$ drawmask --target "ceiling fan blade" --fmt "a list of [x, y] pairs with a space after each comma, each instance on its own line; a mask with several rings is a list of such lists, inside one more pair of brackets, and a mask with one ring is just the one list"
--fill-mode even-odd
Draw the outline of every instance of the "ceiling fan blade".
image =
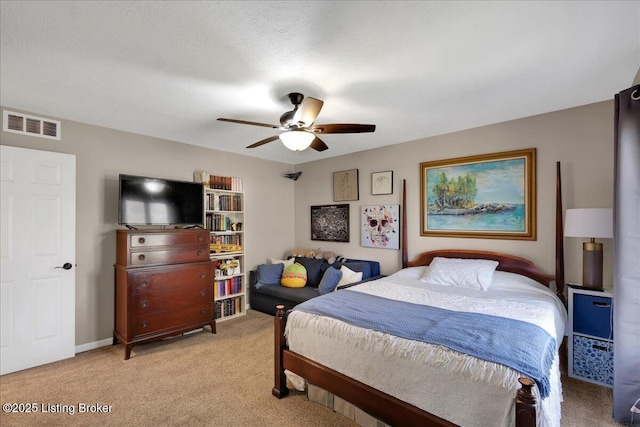
[[317, 137], [316, 136], [312, 142], [311, 141], [310, 147], [317, 151], [323, 151], [328, 149], [328, 146], [321, 140]]
[[232, 119], [224, 118], [219, 118], [216, 120], [221, 121], [235, 123], [242, 124], [258, 126], [267, 127], [275, 129], [280, 129], [280, 126], [256, 122], [241, 120]]
[[306, 97], [302, 102], [295, 111], [293, 119], [293, 124], [299, 124], [300, 127], [307, 127], [311, 126], [319, 114], [321, 109], [323, 105], [323, 101], [310, 97]]
[[247, 148], [254, 148], [265, 144], [276, 140], [279, 138], [279, 135], [275, 135], [257, 142], [246, 147]]
[[366, 124], [324, 124], [320, 125], [315, 125], [308, 130], [317, 133], [325, 134], [346, 133], [355, 133], [374, 132], [376, 128], [376, 125]]

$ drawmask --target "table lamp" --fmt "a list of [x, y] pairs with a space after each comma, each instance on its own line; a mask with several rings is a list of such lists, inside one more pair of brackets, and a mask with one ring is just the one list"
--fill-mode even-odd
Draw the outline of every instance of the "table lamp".
[[596, 243], [595, 238], [613, 238], [613, 208], [587, 208], [585, 209], [566, 209], [564, 237], [572, 237], [589, 238], [591, 241], [583, 243], [583, 274], [582, 285], [597, 290], [603, 290], [603, 248], [602, 243]]

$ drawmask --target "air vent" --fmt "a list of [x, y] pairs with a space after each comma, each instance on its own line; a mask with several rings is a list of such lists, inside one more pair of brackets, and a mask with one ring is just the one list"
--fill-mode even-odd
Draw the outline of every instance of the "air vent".
[[61, 122], [34, 116], [3, 110], [3, 130], [6, 132], [16, 133], [52, 139], [60, 140], [61, 130]]

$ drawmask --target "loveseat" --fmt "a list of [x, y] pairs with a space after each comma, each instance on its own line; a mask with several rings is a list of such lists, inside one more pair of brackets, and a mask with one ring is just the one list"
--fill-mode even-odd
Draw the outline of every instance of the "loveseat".
[[283, 286], [272, 277], [265, 283], [261, 282], [260, 271], [265, 277], [267, 269], [266, 265], [260, 266], [250, 272], [249, 285], [249, 303], [251, 308], [268, 314], [275, 315], [277, 305], [283, 304], [287, 311], [296, 305], [321, 294], [318, 288], [322, 278], [328, 268], [340, 269], [343, 265], [355, 272], [362, 272], [362, 280], [348, 285], [350, 286], [381, 277], [380, 272], [380, 265], [378, 261], [351, 259], [330, 264], [326, 260], [311, 258], [296, 257], [294, 261], [303, 265], [307, 272], [307, 281], [305, 287], [293, 288]]

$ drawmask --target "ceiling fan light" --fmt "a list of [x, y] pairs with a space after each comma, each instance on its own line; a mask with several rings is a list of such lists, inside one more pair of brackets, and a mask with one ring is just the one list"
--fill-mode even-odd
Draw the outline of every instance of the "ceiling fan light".
[[297, 130], [291, 130], [293, 131], [284, 132], [279, 136], [284, 145], [289, 149], [293, 151], [302, 151], [308, 148], [311, 144], [315, 137], [313, 134], [305, 131]]

